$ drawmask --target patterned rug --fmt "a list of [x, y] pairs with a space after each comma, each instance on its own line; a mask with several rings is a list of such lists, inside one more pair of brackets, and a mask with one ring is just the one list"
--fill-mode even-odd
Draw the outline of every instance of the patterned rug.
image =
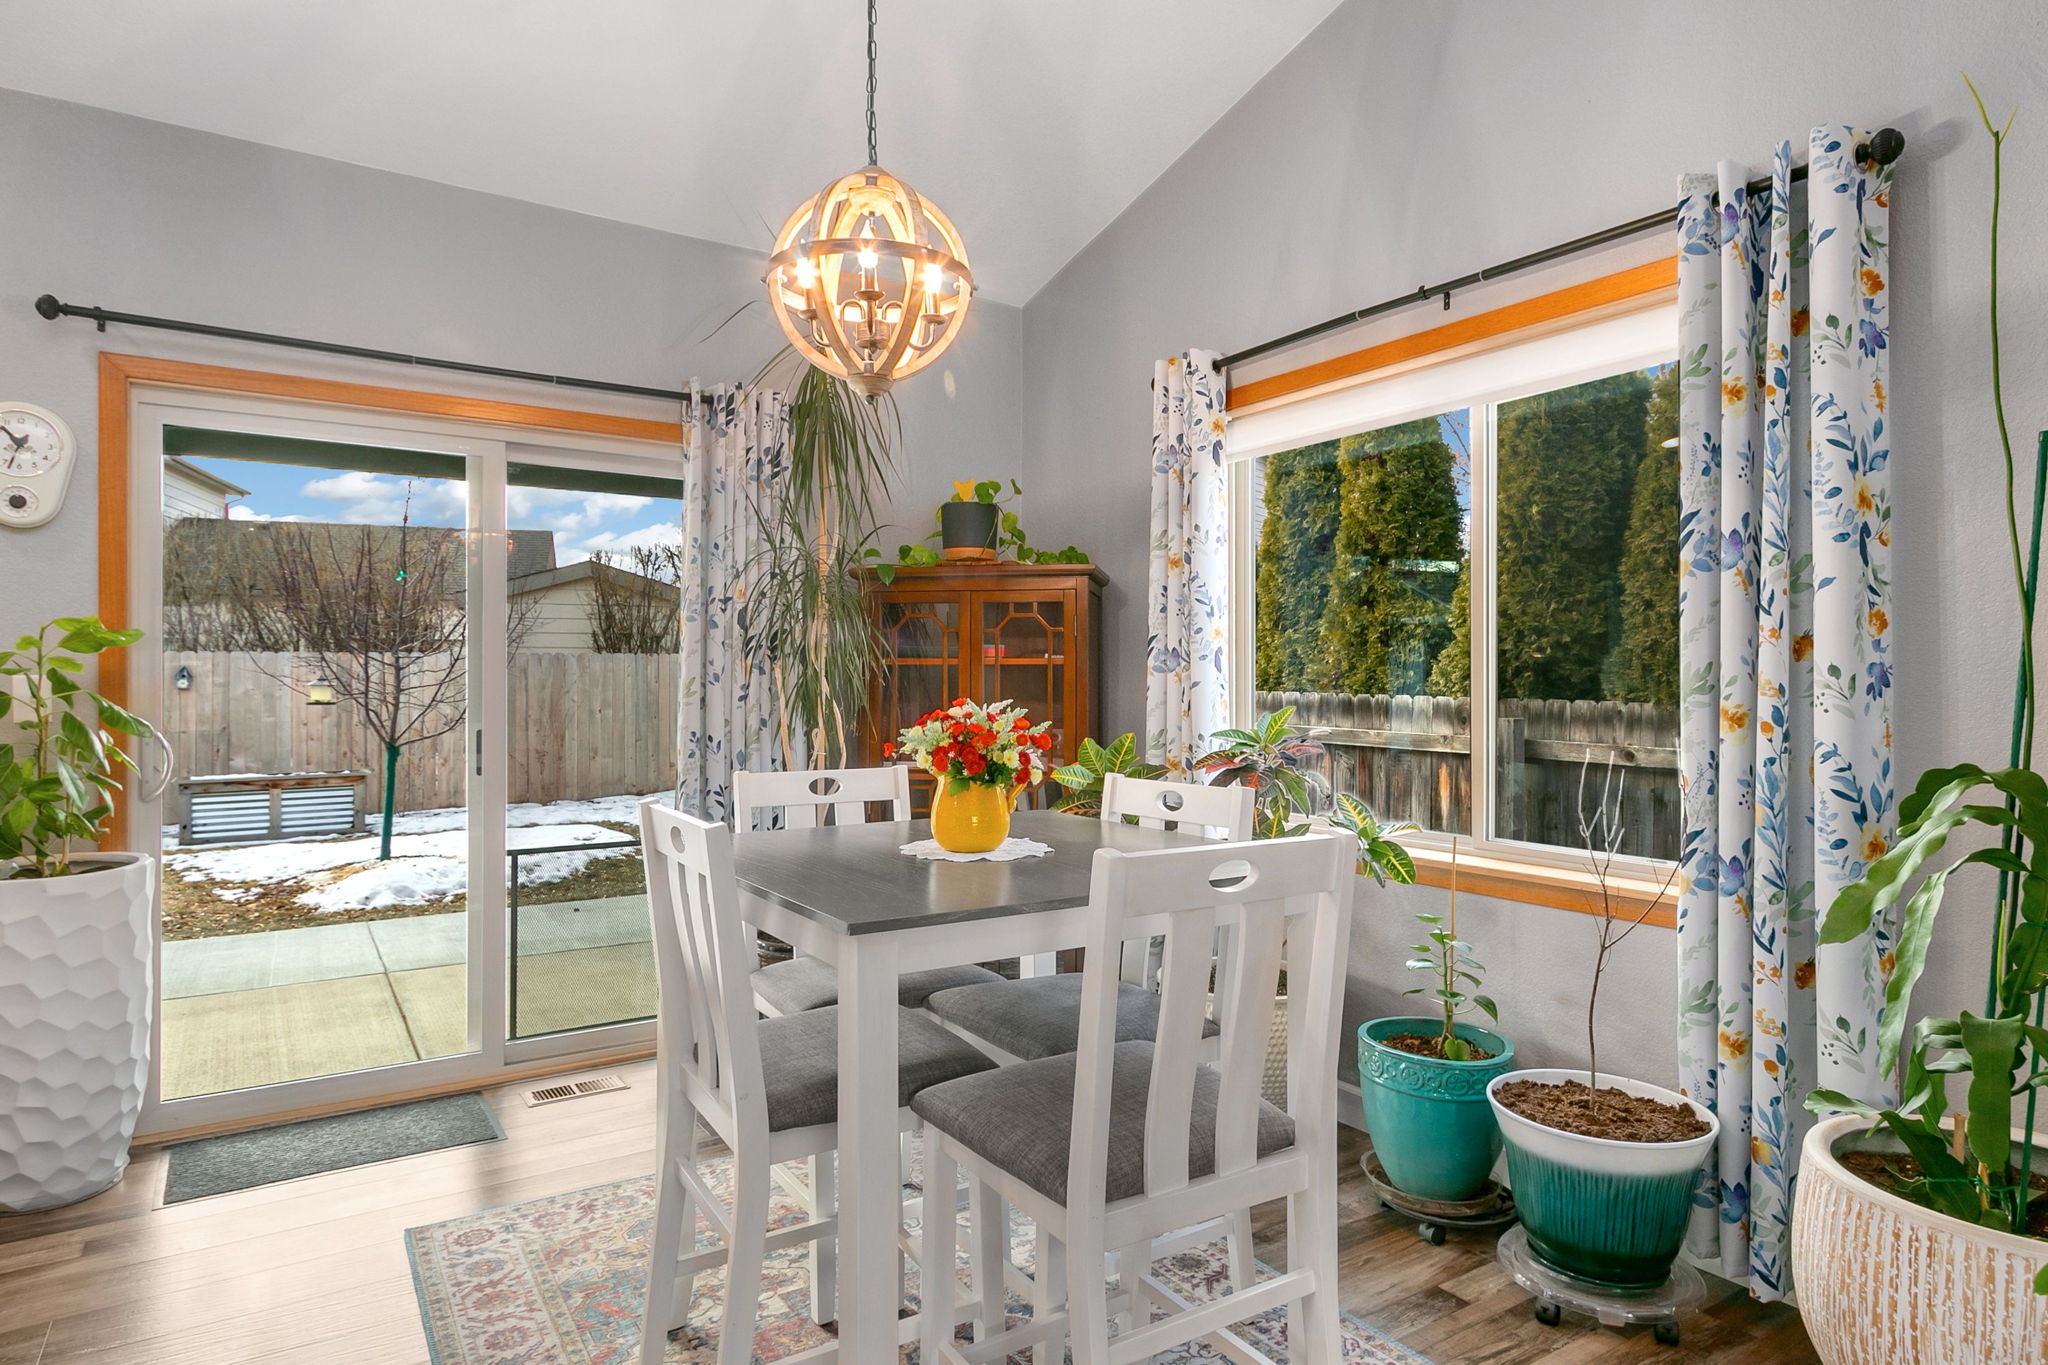
[[[409, 1230], [406, 1235], [425, 1332], [435, 1365], [635, 1365], [648, 1249], [654, 1214], [652, 1176], [575, 1191]], [[755, 1358], [767, 1363], [832, 1340], [810, 1320], [804, 1247], [798, 1246], [768, 1256]], [[714, 1360], [723, 1270], [700, 1274], [689, 1324], [670, 1337], [667, 1365], [703, 1365]], [[1190, 1299], [1206, 1300], [1228, 1283], [1221, 1242], [1157, 1263], [1156, 1275]], [[1347, 1314], [1343, 1327], [1345, 1365], [1430, 1365], [1425, 1358]], [[1277, 1358], [1286, 1358], [1285, 1311], [1278, 1308], [1238, 1327], [1240, 1333]], [[802, 1210], [778, 1186], [771, 1212], [774, 1227], [803, 1221]], [[1205, 1346], [1188, 1346], [1158, 1356], [1163, 1365], [1219, 1359]], [[1019, 1264], [1030, 1265], [1030, 1227], [1019, 1219], [1012, 1229]], [[705, 1163], [712, 1186], [724, 1193], [728, 1166], [724, 1161]], [[1013, 1323], [1028, 1320], [1029, 1308], [1012, 1297]], [[699, 1224], [700, 1241], [709, 1244], [708, 1224]], [[915, 1302], [914, 1273], [906, 1297]], [[918, 1360], [914, 1346], [902, 1358]]]

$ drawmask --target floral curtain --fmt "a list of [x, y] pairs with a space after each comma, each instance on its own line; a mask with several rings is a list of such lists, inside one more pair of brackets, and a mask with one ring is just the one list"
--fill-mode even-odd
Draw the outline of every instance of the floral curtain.
[[677, 808], [711, 820], [731, 818], [731, 775], [736, 768], [780, 768], [774, 688], [767, 653], [747, 621], [749, 579], [762, 544], [756, 507], [769, 505], [787, 476], [786, 407], [781, 394], [722, 387], [704, 392], [693, 384], [686, 437], [682, 532], [684, 556], [681, 601]]
[[1147, 758], [1182, 776], [1201, 753], [1207, 737], [1228, 724], [1225, 684], [1228, 575], [1226, 488], [1223, 454], [1225, 384], [1217, 369], [1218, 353], [1192, 350], [1156, 364], [1153, 385], [1152, 477], [1146, 738]]
[[1787, 1295], [1795, 1159], [1809, 1120], [1802, 1101], [1818, 1085], [1880, 1102], [1889, 1083], [1876, 1069], [1877, 1029], [1891, 957], [1891, 925], [1879, 923], [1861, 941], [1818, 948], [1818, 917], [1880, 852], [1894, 827], [1887, 381], [1889, 168], [1857, 163], [1855, 147], [1869, 135], [1842, 126], [1812, 132], [1803, 225], [1793, 203], [1791, 144], [1778, 146], [1769, 193], [1749, 195], [1746, 168], [1723, 162], [1717, 175], [1682, 178], [1678, 221], [1681, 391], [1681, 785], [1685, 827], [1678, 933], [1680, 972], [1679, 1055], [1684, 1090], [1715, 1110], [1723, 1127], [1698, 1195], [1690, 1247], [1767, 1301]]

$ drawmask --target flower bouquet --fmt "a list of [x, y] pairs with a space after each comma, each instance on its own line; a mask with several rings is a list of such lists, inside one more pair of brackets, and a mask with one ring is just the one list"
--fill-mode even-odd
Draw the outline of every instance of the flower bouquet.
[[902, 731], [894, 745], [885, 746], [885, 755], [904, 757], [936, 779], [932, 812], [932, 835], [943, 848], [956, 853], [985, 853], [998, 847], [1008, 835], [1010, 814], [1020, 791], [1043, 783], [1051, 765], [1049, 722], [1034, 724], [1026, 713], [1006, 699], [986, 706], [964, 697], [926, 714]]

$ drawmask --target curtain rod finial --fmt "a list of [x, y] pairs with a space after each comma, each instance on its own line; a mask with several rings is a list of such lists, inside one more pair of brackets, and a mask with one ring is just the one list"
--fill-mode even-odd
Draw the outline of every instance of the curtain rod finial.
[[1905, 138], [1899, 130], [1888, 127], [1879, 130], [1869, 141], [1858, 148], [1859, 158], [1871, 161], [1880, 166], [1890, 166], [1902, 155], [1905, 147]]
[[61, 305], [58, 299], [52, 294], [45, 293], [35, 300], [34, 305], [36, 312], [46, 320], [55, 320], [60, 316]]

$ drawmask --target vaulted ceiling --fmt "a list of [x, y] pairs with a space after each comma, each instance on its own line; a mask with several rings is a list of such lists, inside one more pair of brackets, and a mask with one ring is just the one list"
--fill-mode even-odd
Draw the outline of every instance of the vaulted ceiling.
[[[799, 200], [864, 161], [864, 7], [856, 0], [166, 0], [0, 0], [1, 85], [184, 126], [759, 250]], [[881, 162], [938, 203], [963, 231], [984, 297], [1025, 302], [1338, 4], [1327, 0], [881, 0], [879, 125]]]

